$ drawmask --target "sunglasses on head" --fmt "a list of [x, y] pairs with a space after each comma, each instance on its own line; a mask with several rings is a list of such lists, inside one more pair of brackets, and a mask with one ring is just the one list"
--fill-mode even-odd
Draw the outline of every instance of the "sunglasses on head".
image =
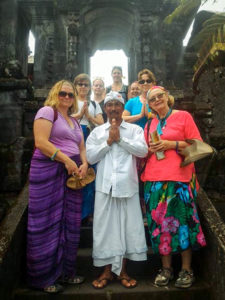
[[149, 99], [150, 104], [151, 103], [155, 102], [158, 97], [158, 99], [162, 99], [162, 98], [165, 93], [161, 93], [157, 95], [156, 95], [153, 97]]
[[68, 93], [64, 91], [60, 91], [58, 95], [61, 97], [66, 97], [68, 94], [68, 97], [72, 99], [73, 98], [75, 97], [74, 94], [69, 92], [70, 93]]
[[137, 81], [140, 83], [138, 84], [143, 84], [148, 83], [149, 84], [153, 82], [151, 79], [146, 79], [148, 80], [141, 80]]
[[89, 87], [89, 84], [87, 83], [83, 83], [80, 82], [76, 84], [81, 87], [84, 86], [85, 87]]

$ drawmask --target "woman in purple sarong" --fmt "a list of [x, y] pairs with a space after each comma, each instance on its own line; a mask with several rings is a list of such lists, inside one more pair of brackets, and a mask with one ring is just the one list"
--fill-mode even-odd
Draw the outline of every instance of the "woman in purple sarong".
[[70, 115], [77, 112], [78, 108], [74, 87], [70, 82], [63, 80], [56, 83], [51, 89], [43, 107], [37, 112], [34, 123], [34, 135], [36, 148], [31, 161], [29, 195], [28, 218], [27, 249], [27, 260], [28, 282], [29, 286], [40, 289], [48, 293], [56, 293], [63, 290], [62, 285], [58, 284], [59, 279], [64, 283], [77, 284], [82, 282], [85, 279], [76, 275], [76, 259], [80, 233], [82, 194], [81, 190], [75, 190], [69, 189], [66, 185], [66, 181], [69, 175], [74, 173], [79, 174], [82, 178], [86, 174], [88, 166], [86, 159], [86, 153], [82, 131], [79, 125]]

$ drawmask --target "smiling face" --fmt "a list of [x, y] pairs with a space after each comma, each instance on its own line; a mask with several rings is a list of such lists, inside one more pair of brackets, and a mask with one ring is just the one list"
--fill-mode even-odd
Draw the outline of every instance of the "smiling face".
[[114, 70], [113, 68], [112, 74], [113, 82], [122, 82], [122, 73], [120, 69], [115, 68]]
[[151, 108], [158, 113], [163, 110], [165, 110], [169, 109], [168, 102], [169, 98], [168, 97], [168, 92], [165, 91], [159, 88], [152, 90], [149, 96], [148, 97], [148, 103], [150, 107]]
[[141, 92], [140, 86], [138, 82], [135, 82], [131, 84], [130, 90], [130, 94], [131, 98], [139, 96]]
[[109, 101], [105, 104], [104, 109], [106, 113], [109, 120], [110, 122], [112, 119], [116, 119], [116, 121], [122, 121], [122, 115], [124, 108], [124, 106], [120, 101], [116, 100], [113, 100]]
[[80, 97], [84, 98], [88, 96], [90, 89], [90, 85], [88, 80], [79, 80], [75, 87], [76, 87], [77, 92], [78, 96], [79, 97]]
[[75, 100], [74, 90], [70, 84], [68, 83], [64, 83], [62, 86], [60, 91], [58, 95], [59, 103], [58, 107], [62, 109], [67, 109], [67, 110], [71, 107]]
[[92, 88], [93, 92], [96, 96], [100, 96], [103, 95], [103, 94], [105, 90], [103, 81], [99, 79], [98, 79], [94, 81], [93, 84]]
[[142, 73], [141, 78], [139, 81], [140, 86], [141, 90], [143, 93], [147, 93], [150, 88], [155, 85], [154, 81], [152, 81], [152, 80], [149, 76], [148, 74], [143, 74]]

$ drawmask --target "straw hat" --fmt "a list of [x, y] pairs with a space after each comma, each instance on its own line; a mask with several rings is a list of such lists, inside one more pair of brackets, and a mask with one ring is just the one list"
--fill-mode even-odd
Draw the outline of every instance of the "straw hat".
[[191, 163], [210, 155], [214, 153], [216, 151], [211, 146], [204, 142], [197, 139], [188, 139], [185, 141], [191, 145], [178, 152], [185, 157], [184, 158], [184, 159], [180, 166], [183, 167]]
[[83, 178], [79, 178], [79, 176], [75, 174], [68, 178], [67, 182], [66, 183], [67, 187], [68, 187], [74, 190], [83, 188], [84, 187], [88, 184], [95, 180], [95, 172], [93, 168], [88, 168], [86, 176]]

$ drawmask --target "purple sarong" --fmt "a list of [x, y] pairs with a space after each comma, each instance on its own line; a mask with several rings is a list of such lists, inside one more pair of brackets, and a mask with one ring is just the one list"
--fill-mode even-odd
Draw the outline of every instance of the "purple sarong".
[[[66, 187], [66, 181], [68, 177], [67, 171], [62, 163], [52, 161], [43, 155], [34, 155], [31, 162], [30, 175], [29, 197], [28, 216], [27, 249], [27, 260], [28, 282], [29, 285], [36, 288], [42, 288], [54, 284], [59, 277], [73, 277], [76, 272], [76, 260], [77, 252], [80, 236], [81, 212], [82, 200], [82, 190], [73, 190]], [[81, 156], [77, 155], [71, 158], [79, 165]]]

